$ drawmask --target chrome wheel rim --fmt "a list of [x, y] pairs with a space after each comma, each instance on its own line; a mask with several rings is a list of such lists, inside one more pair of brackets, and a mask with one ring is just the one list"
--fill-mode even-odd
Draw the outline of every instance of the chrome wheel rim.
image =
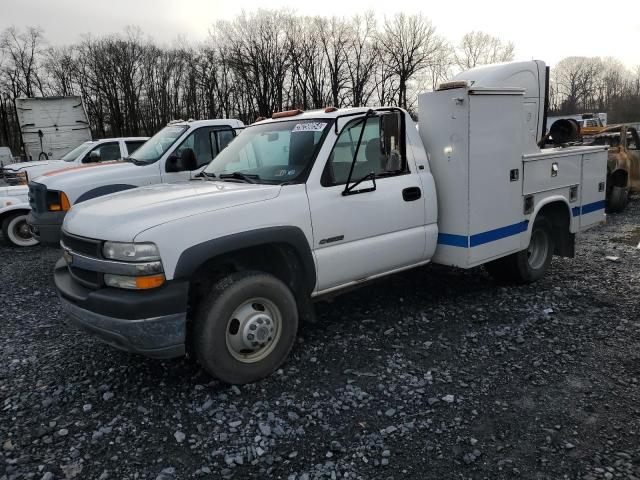
[[544, 230], [537, 230], [532, 233], [532, 236], [527, 251], [527, 259], [529, 266], [533, 269], [540, 269], [545, 263], [548, 253], [548, 247], [547, 236]]
[[226, 345], [229, 352], [235, 359], [243, 363], [253, 363], [263, 360], [273, 351], [279, 340], [282, 329], [282, 315], [279, 309], [272, 301], [257, 296], [244, 302], [233, 312], [227, 323], [226, 334]]
[[15, 245], [22, 247], [34, 246], [39, 243], [32, 235], [26, 221], [26, 215], [16, 216], [9, 224], [8, 231], [9, 240]]

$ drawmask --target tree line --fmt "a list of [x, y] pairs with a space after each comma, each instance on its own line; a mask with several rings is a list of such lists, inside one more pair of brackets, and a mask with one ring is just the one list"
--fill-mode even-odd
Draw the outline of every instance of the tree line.
[[[514, 59], [514, 45], [483, 32], [468, 32], [456, 44], [446, 39], [425, 16], [400, 14], [378, 21], [372, 12], [348, 18], [297, 15], [285, 10], [261, 10], [254, 13], [244, 13], [229, 21], [219, 21], [212, 25], [207, 40], [195, 45], [182, 40], [163, 47], [144, 36], [140, 29], [128, 26], [122, 33], [98, 37], [86, 35], [73, 45], [49, 46], [43, 30], [37, 27], [9, 28], [0, 33], [0, 145], [7, 145], [19, 153], [20, 137], [13, 100], [20, 97], [81, 95], [95, 138], [130, 135], [151, 135], [173, 119], [232, 117], [251, 123], [257, 117], [292, 108], [311, 109], [332, 106], [394, 105], [415, 111], [418, 92], [432, 89], [458, 71], [479, 65]], [[560, 111], [575, 108], [586, 110], [602, 105], [604, 111], [628, 92], [634, 78], [618, 61], [602, 60], [610, 69], [604, 90], [589, 82], [589, 94], [585, 96], [583, 77], [564, 67], [565, 76], [552, 79], [553, 107]], [[614, 81], [614, 70], [619, 74], [619, 84]], [[579, 88], [568, 86], [573, 81]]]

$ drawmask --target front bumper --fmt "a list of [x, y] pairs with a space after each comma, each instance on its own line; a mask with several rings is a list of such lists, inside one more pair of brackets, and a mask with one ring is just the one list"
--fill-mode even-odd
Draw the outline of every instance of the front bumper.
[[56, 212], [48, 212], [37, 214], [32, 209], [27, 218], [27, 222], [30, 228], [32, 235], [42, 244], [52, 246], [59, 246], [61, 235], [61, 231], [62, 225], [66, 212], [62, 211]]
[[61, 258], [56, 264], [54, 271], [54, 281], [69, 322], [105, 342], [119, 349], [156, 358], [170, 358], [182, 356], [185, 352], [186, 324], [186, 308], [188, 289], [188, 282], [171, 282], [157, 289], [146, 291], [130, 291], [113, 288], [89, 289], [76, 282], [69, 272], [65, 260]]

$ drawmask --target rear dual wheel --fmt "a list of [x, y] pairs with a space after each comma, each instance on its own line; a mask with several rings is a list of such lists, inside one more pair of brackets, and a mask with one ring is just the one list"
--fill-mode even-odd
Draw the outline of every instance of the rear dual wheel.
[[196, 355], [203, 368], [214, 377], [231, 384], [244, 384], [254, 382], [271, 374], [285, 361], [295, 341], [298, 323], [298, 312], [294, 296], [288, 287], [276, 277], [265, 273], [253, 271], [234, 273], [217, 282], [206, 299], [198, 307], [193, 330], [193, 342]]
[[614, 186], [611, 191], [610, 194], [606, 200], [607, 208], [608, 213], [619, 213], [623, 211], [626, 207], [628, 203], [628, 196], [629, 190], [625, 187]]
[[526, 284], [534, 282], [543, 277], [551, 263], [555, 246], [551, 224], [544, 216], [540, 216], [534, 221], [529, 245], [526, 249], [486, 264], [485, 267], [492, 277], [498, 280]]

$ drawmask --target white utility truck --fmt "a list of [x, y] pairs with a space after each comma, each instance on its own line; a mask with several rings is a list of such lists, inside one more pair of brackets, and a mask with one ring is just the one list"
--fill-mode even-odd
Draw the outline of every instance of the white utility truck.
[[144, 143], [149, 137], [124, 137], [120, 138], [108, 138], [95, 141], [86, 141], [69, 150], [58, 160], [53, 159], [27, 162], [19, 162], [3, 167], [2, 176], [5, 182], [10, 185], [27, 185], [30, 179], [34, 179], [48, 172], [70, 168], [106, 161], [112, 161], [127, 157]]
[[420, 133], [408, 113], [395, 107], [283, 111], [251, 125], [207, 166], [201, 178], [187, 183], [146, 187], [103, 197], [73, 207], [65, 218], [62, 238], [63, 256], [54, 268], [55, 283], [70, 321], [116, 347], [154, 357], [176, 357], [190, 349], [209, 373], [228, 383], [248, 383], [266, 376], [278, 368], [294, 345], [299, 320], [313, 317], [312, 301], [388, 274], [433, 262], [465, 268], [486, 264], [494, 276], [520, 282], [534, 282], [546, 272], [553, 255], [573, 256], [575, 233], [603, 221], [606, 150], [598, 147], [566, 147], [541, 151], [535, 143], [543, 136], [545, 70], [543, 62], [523, 62], [470, 70], [439, 90], [419, 96]]
[[80, 96], [53, 96], [49, 97], [19, 98], [14, 101], [21, 134], [24, 154], [28, 160], [46, 160], [52, 158], [58, 158], [75, 146], [92, 138], [87, 115]]
[[120, 162], [104, 163], [65, 171], [61, 170], [47, 173], [29, 183], [29, 201], [32, 210], [27, 219], [32, 235], [45, 245], [59, 245], [61, 227], [65, 215], [71, 206], [97, 197], [146, 185], [185, 181], [199, 174], [205, 167], [236, 135], [236, 130], [243, 127], [243, 122], [233, 119], [175, 121], [169, 124], [150, 139], [140, 148]]
[[0, 225], [3, 234], [2, 239], [4, 243], [10, 246], [23, 247], [35, 246], [40, 242], [33, 236], [26, 221], [27, 216], [31, 209], [28, 199], [28, 189], [27, 182], [29, 178], [36, 178], [47, 173], [61, 170], [77, 168], [87, 164], [94, 164], [98, 162], [110, 162], [126, 157], [144, 144], [148, 137], [124, 137], [103, 139], [96, 141], [84, 142], [63, 156], [61, 160], [47, 160], [17, 164], [5, 168], [7, 182], [10, 186], [6, 188], [0, 187]]

